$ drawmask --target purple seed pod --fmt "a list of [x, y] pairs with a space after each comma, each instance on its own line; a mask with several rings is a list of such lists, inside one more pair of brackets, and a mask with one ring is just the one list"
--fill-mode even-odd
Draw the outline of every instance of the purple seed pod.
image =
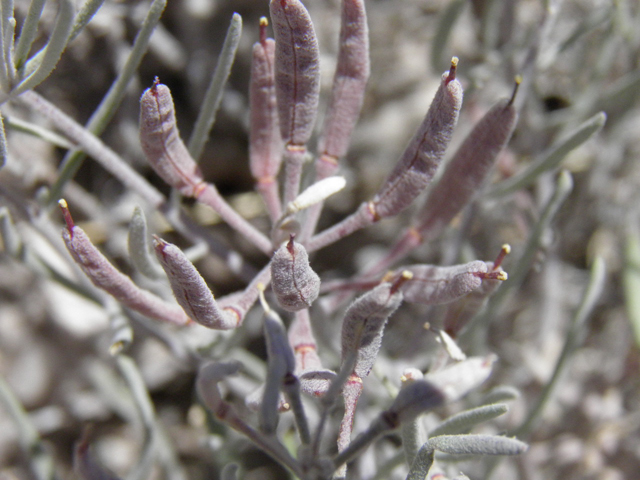
[[481, 286], [482, 282], [487, 279], [506, 280], [507, 274], [502, 271], [493, 272], [489, 270], [486, 263], [481, 261], [473, 261], [466, 264], [444, 267], [440, 267], [429, 265], [416, 265], [402, 268], [413, 273], [413, 278], [402, 285], [401, 289], [406, 301], [428, 305], [446, 304], [473, 291]]
[[235, 329], [241, 320], [234, 310], [226, 310], [219, 307], [206, 283], [195, 267], [178, 247], [155, 236], [154, 246], [156, 255], [166, 273], [177, 302], [194, 321], [208, 328], [222, 330]]
[[455, 363], [438, 371], [425, 375], [425, 380], [427, 380], [440, 389], [448, 402], [453, 402], [460, 399], [486, 381], [492, 372], [492, 367], [497, 357], [492, 354], [485, 357], [471, 357], [463, 361]]
[[199, 168], [189, 153], [180, 136], [177, 126], [173, 101], [169, 88], [161, 83], [156, 79], [153, 85], [143, 93], [140, 102], [140, 139], [143, 150], [151, 166], [164, 181], [181, 192], [183, 195], [191, 197], [196, 196], [203, 182], [203, 178]]
[[423, 122], [395, 167], [373, 200], [375, 214], [378, 219], [394, 216], [409, 206], [432, 180], [449, 144], [462, 102], [462, 86], [455, 77], [458, 60], [454, 56], [449, 72], [444, 73], [439, 87]]
[[403, 296], [400, 286], [410, 278], [410, 274], [406, 274], [393, 284], [385, 282], [355, 300], [347, 310], [343, 322], [341, 337], [342, 341], [342, 361], [344, 362], [351, 352], [357, 352], [357, 360], [353, 371], [358, 377], [363, 378], [369, 374], [377, 356], [381, 344], [384, 328], [388, 319], [401, 304]]
[[415, 216], [413, 223], [415, 228], [422, 235], [422, 242], [435, 238], [442, 230], [468, 203], [483, 185], [499, 153], [508, 142], [515, 127], [518, 115], [513, 104], [519, 83], [516, 79], [516, 87], [511, 98], [502, 100], [493, 106], [475, 126], [448, 164], [438, 184], [431, 190], [422, 207]]
[[273, 184], [280, 168], [283, 150], [282, 140], [280, 135], [274, 77], [275, 47], [275, 40], [266, 37], [267, 18], [261, 17], [260, 22], [260, 41], [253, 46], [250, 87], [250, 129], [249, 152], [250, 166], [253, 177], [258, 181], [259, 188], [267, 184]]
[[276, 43], [275, 64], [275, 78], [282, 139], [286, 144], [304, 146], [311, 136], [318, 108], [320, 82], [319, 61], [319, 50], [314, 28], [307, 10], [299, 0], [270, 0], [270, 10]]
[[307, 251], [301, 244], [294, 242], [294, 236], [292, 235], [289, 242], [285, 244], [276, 251], [272, 259], [271, 264], [272, 287], [280, 306], [287, 311], [297, 311], [309, 307], [318, 296], [320, 285], [320, 277], [310, 268]]
[[319, 142], [319, 150], [322, 156], [330, 157], [325, 160], [336, 166], [337, 160], [345, 155], [347, 151], [351, 134], [358, 119], [363, 101], [366, 84], [370, 73], [368, 29], [364, 1], [360, 0], [343, 0], [339, 49], [336, 72], [334, 77], [332, 91], [322, 136]]
[[[459, 333], [485, 305], [489, 297], [499, 288], [502, 283], [502, 278], [488, 278], [483, 281], [480, 287], [452, 303], [448, 307], [443, 322], [444, 331], [453, 338], [457, 337]], [[486, 263], [488, 272], [499, 274], [501, 271], [500, 266], [504, 258], [510, 251], [510, 245], [503, 245], [500, 253], [495, 261]]]
[[60, 200], [59, 203], [67, 226], [62, 233], [63, 239], [70, 254], [94, 285], [104, 290], [125, 306], [148, 317], [178, 325], [186, 325], [190, 323], [190, 319], [178, 306], [166, 303], [158, 297], [147, 291], [141, 289], [127, 276], [118, 271], [91, 242], [85, 232], [74, 224], [65, 200]]

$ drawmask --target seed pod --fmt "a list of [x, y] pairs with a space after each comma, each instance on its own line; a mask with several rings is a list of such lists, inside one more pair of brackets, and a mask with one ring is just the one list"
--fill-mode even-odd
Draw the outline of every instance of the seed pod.
[[153, 85], [143, 93], [140, 102], [140, 139], [143, 150], [151, 166], [162, 179], [185, 195], [191, 197], [196, 196], [203, 182], [202, 174], [180, 137], [176, 122], [174, 105], [169, 89], [156, 78]]
[[364, 0], [342, 0], [342, 7], [341, 26], [337, 66], [322, 136], [319, 142], [319, 151], [335, 161], [346, 154], [351, 134], [359, 116], [370, 71], [368, 31]]
[[251, 172], [255, 179], [262, 183], [269, 182], [274, 182], [282, 161], [282, 140], [280, 136], [274, 74], [275, 50], [275, 40], [266, 37], [266, 29], [268, 22], [263, 16], [260, 20], [260, 41], [253, 46], [250, 87], [250, 128], [249, 155]]
[[484, 279], [506, 280], [506, 273], [502, 271], [494, 272], [489, 272], [486, 262], [474, 261], [466, 264], [447, 267], [438, 267], [430, 265], [414, 265], [403, 269], [413, 273], [413, 278], [402, 285], [401, 289], [405, 299], [409, 302], [430, 305], [445, 304], [465, 295], [481, 286]]
[[342, 361], [344, 362], [351, 352], [357, 352], [357, 359], [353, 372], [362, 379], [368, 375], [374, 363], [381, 344], [384, 328], [388, 319], [399, 306], [403, 298], [400, 288], [401, 280], [394, 284], [388, 283], [383, 283], [357, 299], [353, 302], [346, 312], [342, 328]]
[[183, 311], [175, 305], [169, 304], [151, 293], [141, 289], [127, 276], [118, 271], [91, 242], [83, 230], [75, 225], [69, 211], [65, 200], [60, 200], [59, 204], [62, 210], [67, 225], [62, 234], [67, 248], [74, 260], [81, 268], [94, 285], [107, 292], [127, 307], [149, 317], [178, 325], [187, 325], [190, 321]]
[[449, 144], [462, 102], [462, 87], [455, 77], [458, 59], [453, 57], [450, 71], [443, 74], [440, 85], [424, 120], [397, 164], [372, 202], [376, 217], [380, 219], [396, 215], [409, 206], [431, 181]]
[[302, 146], [308, 141], [312, 132], [318, 107], [320, 82], [318, 45], [314, 29], [308, 12], [299, 0], [270, 0], [270, 10], [276, 43], [275, 64], [275, 80], [282, 139], [287, 144]]
[[[501, 278], [488, 278], [483, 280], [481, 286], [463, 297], [450, 304], [447, 308], [443, 322], [444, 331], [451, 336], [455, 338], [458, 334], [483, 307], [486, 303], [488, 299], [497, 289], [502, 283]], [[510, 251], [510, 246], [506, 243], [502, 248], [500, 253], [494, 262], [486, 262], [488, 272], [503, 272], [500, 268], [503, 259]]]
[[194, 321], [208, 328], [223, 330], [236, 328], [240, 321], [239, 316], [233, 311], [226, 311], [219, 307], [206, 283], [195, 267], [178, 247], [155, 236], [155, 253], [168, 277], [177, 302]]
[[499, 153], [509, 140], [516, 124], [518, 115], [513, 103], [519, 82], [518, 80], [512, 98], [502, 100], [492, 107], [475, 126], [448, 164], [439, 182], [430, 192], [423, 205], [416, 215], [413, 223], [417, 231], [421, 234], [423, 242], [436, 237], [442, 230], [469, 202], [484, 183]]
[[294, 236], [292, 235], [289, 242], [278, 249], [273, 256], [271, 263], [272, 287], [280, 306], [288, 311], [296, 311], [309, 307], [318, 296], [320, 285], [320, 277], [310, 268], [307, 251], [301, 244], [294, 242]]

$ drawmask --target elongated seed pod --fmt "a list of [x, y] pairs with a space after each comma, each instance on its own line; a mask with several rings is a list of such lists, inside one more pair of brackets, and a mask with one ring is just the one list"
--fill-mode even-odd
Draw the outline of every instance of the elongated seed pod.
[[388, 319], [401, 304], [403, 297], [399, 283], [393, 284], [385, 282], [355, 300], [347, 310], [344, 317], [341, 336], [342, 342], [342, 362], [346, 360], [352, 352], [357, 352], [357, 358], [354, 373], [362, 379], [368, 375], [374, 363], [381, 345], [384, 328]]
[[319, 143], [319, 150], [322, 155], [326, 155], [335, 160], [344, 156], [347, 151], [351, 134], [359, 116], [363, 101], [366, 84], [370, 73], [368, 29], [364, 1], [360, 0], [342, 0], [342, 7], [341, 26], [337, 66], [333, 81], [333, 85], [322, 136]]
[[310, 266], [306, 249], [301, 244], [294, 242], [294, 237], [290, 236], [290, 241], [278, 249], [273, 256], [271, 263], [272, 287], [280, 306], [288, 311], [297, 311], [309, 307], [318, 296], [320, 287], [320, 279]]
[[162, 179], [185, 195], [191, 197], [196, 195], [203, 181], [202, 175], [196, 163], [189, 153], [179, 134], [176, 121], [173, 101], [168, 87], [162, 84], [156, 79], [153, 85], [143, 93], [140, 102], [140, 139], [143, 150], [151, 166]]
[[250, 92], [250, 125], [249, 154], [250, 166], [253, 177], [260, 182], [274, 182], [282, 161], [283, 144], [280, 135], [274, 73], [275, 51], [275, 40], [266, 37], [267, 20], [263, 17], [260, 21], [260, 41], [254, 44], [251, 69]]
[[219, 307], [206, 283], [195, 267], [178, 247], [155, 236], [154, 246], [156, 255], [166, 273], [177, 302], [194, 321], [208, 328], [222, 330], [234, 329], [239, 324], [240, 319], [234, 311], [227, 311]]
[[[448, 305], [443, 321], [443, 325], [444, 331], [452, 337], [455, 338], [459, 333], [469, 322], [484, 306], [491, 295], [499, 288], [502, 283], [501, 279], [497, 279], [488, 278], [483, 280], [481, 286], [468, 294], [460, 298]], [[504, 257], [510, 252], [510, 246], [506, 243], [502, 248], [500, 253], [494, 262], [486, 262], [488, 272], [501, 272], [500, 266]]]
[[423, 122], [414, 136], [400, 159], [372, 202], [376, 217], [383, 218], [396, 215], [410, 205], [414, 200], [432, 180], [449, 144], [462, 102], [462, 86], [455, 77], [457, 62], [457, 58], [453, 58], [450, 71], [444, 73], [439, 87]]
[[435, 238], [442, 230], [469, 202], [484, 183], [499, 153], [509, 140], [516, 124], [518, 115], [513, 103], [516, 91], [511, 98], [502, 100], [492, 107], [475, 126], [448, 164], [438, 184], [432, 189], [421, 208], [415, 216], [413, 223], [415, 228], [421, 235], [423, 241]]
[[320, 80], [319, 63], [319, 49], [314, 29], [308, 12], [300, 0], [270, 0], [270, 11], [276, 43], [275, 64], [275, 80], [282, 139], [286, 144], [303, 146], [311, 136], [318, 108]]
[[404, 283], [401, 288], [406, 301], [428, 305], [446, 304], [471, 292], [480, 287], [484, 279], [491, 279], [506, 280], [506, 273], [502, 271], [490, 272], [486, 263], [481, 261], [474, 261], [466, 264], [444, 267], [440, 267], [429, 265], [415, 265], [402, 268], [413, 273], [413, 278], [409, 281]]
[[59, 201], [67, 225], [62, 234], [66, 246], [72, 257], [91, 281], [96, 286], [107, 292], [127, 307], [149, 317], [178, 325], [185, 325], [191, 322], [188, 317], [177, 305], [169, 304], [151, 293], [141, 289], [127, 276], [118, 271], [91, 242], [85, 232], [74, 224], [65, 200]]

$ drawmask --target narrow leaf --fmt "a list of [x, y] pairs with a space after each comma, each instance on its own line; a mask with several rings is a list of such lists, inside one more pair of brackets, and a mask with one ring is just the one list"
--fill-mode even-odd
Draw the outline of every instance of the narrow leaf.
[[431, 447], [445, 453], [461, 455], [517, 455], [526, 451], [528, 447], [525, 443], [513, 438], [491, 435], [444, 435], [430, 438], [429, 443]]
[[147, 277], [153, 279], [161, 278], [162, 270], [155, 257], [151, 255], [146, 219], [143, 211], [140, 207], [136, 207], [132, 216], [129, 227], [128, 242], [128, 251], [132, 262], [138, 271]]
[[505, 414], [508, 410], [507, 404], [492, 404], [470, 409], [454, 415], [446, 419], [433, 430], [429, 432], [429, 437], [444, 435], [459, 434], [467, 432], [476, 425], [493, 419]]
[[32, 0], [29, 7], [27, 14], [21, 28], [19, 37], [15, 47], [14, 56], [15, 65], [17, 70], [21, 70], [25, 63], [29, 53], [29, 51], [36, 36], [38, 23], [40, 19], [44, 5], [46, 0]]
[[44, 51], [41, 62], [34, 71], [12, 90], [11, 95], [16, 96], [26, 91], [34, 88], [47, 78], [55, 68], [69, 40], [74, 17], [74, 7], [71, 0], [62, 0], [59, 13], [56, 20], [51, 36]]
[[559, 141], [546, 153], [542, 155], [542, 157], [531, 164], [522, 172], [510, 178], [499, 183], [487, 193], [487, 197], [495, 197], [505, 195], [526, 187], [535, 181], [539, 175], [546, 171], [552, 170], [558, 166], [570, 152], [580, 146], [601, 130], [606, 121], [606, 114], [603, 112], [599, 112], [579, 126], [578, 128]]
[[216, 114], [221, 102], [223, 91], [232, 67], [242, 31], [242, 19], [239, 14], [234, 13], [228, 29], [222, 49], [220, 53], [216, 67], [203, 101], [200, 107], [198, 117], [195, 123], [193, 131], [188, 143], [188, 150], [192, 157], [197, 161], [200, 157], [214, 123]]
[[628, 233], [625, 248], [625, 259], [623, 275], [623, 280], [624, 294], [627, 313], [635, 336], [636, 345], [640, 347], [640, 237], [634, 233]]

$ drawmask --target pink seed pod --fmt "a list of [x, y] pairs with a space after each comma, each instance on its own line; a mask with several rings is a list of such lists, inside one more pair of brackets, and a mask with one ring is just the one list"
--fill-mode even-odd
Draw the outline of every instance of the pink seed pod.
[[289, 242], [280, 247], [275, 253], [272, 259], [271, 264], [272, 287], [280, 306], [287, 311], [297, 311], [309, 307], [318, 296], [320, 287], [320, 277], [310, 268], [307, 251], [301, 244], [294, 242], [294, 236], [292, 235]]
[[227, 311], [219, 307], [206, 283], [195, 267], [178, 247], [155, 236], [154, 246], [156, 255], [168, 278], [177, 302], [194, 321], [208, 328], [222, 330], [235, 329], [241, 320], [235, 311]]
[[314, 28], [307, 10], [299, 0], [270, 0], [270, 11], [276, 43], [275, 64], [275, 80], [282, 138], [286, 144], [301, 146], [305, 145], [312, 133], [318, 107], [320, 83], [319, 60], [319, 50]]
[[143, 150], [151, 166], [164, 181], [184, 195], [191, 197], [196, 196], [201, 187], [203, 180], [200, 170], [188, 151], [180, 137], [176, 122], [174, 105], [169, 88], [156, 79], [153, 85], [143, 93], [140, 102], [140, 129], [139, 134]]
[[343, 322], [341, 337], [342, 341], [342, 362], [346, 360], [352, 352], [357, 352], [357, 360], [353, 371], [358, 377], [363, 378], [369, 374], [374, 363], [381, 345], [384, 328], [388, 319], [401, 304], [403, 297], [400, 286], [410, 278], [412, 274], [408, 273], [393, 284], [385, 282], [355, 300], [347, 310]]
[[282, 140], [280, 135], [274, 76], [275, 48], [275, 40], [266, 37], [267, 18], [261, 17], [260, 22], [260, 41], [253, 46], [250, 87], [250, 128], [249, 151], [250, 166], [253, 177], [260, 183], [273, 183], [281, 165], [283, 149]]
[[458, 60], [454, 56], [449, 72], [444, 73], [439, 87], [423, 122], [414, 136], [404, 153], [372, 202], [376, 217], [380, 219], [396, 215], [409, 206], [432, 180], [449, 144], [462, 102], [462, 86], [455, 77]]
[[508, 275], [503, 271], [489, 271], [486, 263], [481, 261], [473, 261], [466, 264], [444, 267], [440, 267], [429, 265], [416, 265], [402, 268], [413, 273], [413, 278], [402, 285], [401, 289], [404, 295], [405, 300], [409, 302], [430, 305], [447, 304], [479, 288], [485, 279], [506, 280]]
[[127, 276], [118, 271], [91, 242], [85, 232], [74, 224], [65, 200], [60, 200], [59, 203], [67, 226], [62, 233], [65, 244], [72, 257], [95, 286], [104, 290], [125, 306], [151, 318], [168, 322], [177, 325], [186, 325], [190, 323], [190, 319], [178, 306], [167, 303], [158, 297], [147, 291], [141, 289]]
[[322, 156], [328, 156], [334, 165], [337, 160], [345, 155], [347, 151], [351, 134], [359, 116], [363, 101], [366, 84], [370, 73], [368, 29], [364, 1], [360, 0], [343, 0], [339, 49], [336, 72], [333, 81], [333, 85], [322, 136], [319, 142], [319, 150]]
[[413, 223], [416, 230], [421, 234], [423, 242], [437, 237], [443, 229], [468, 203], [483, 185], [499, 153], [509, 141], [518, 119], [518, 114], [513, 104], [519, 83], [517, 78], [512, 98], [501, 100], [491, 108], [475, 126], [448, 164], [438, 184], [432, 189], [421, 208], [415, 216]]
[[[484, 306], [491, 295], [499, 288], [503, 281], [499, 278], [488, 278], [483, 281], [480, 287], [452, 303], [447, 308], [443, 322], [443, 328], [446, 333], [453, 338], [456, 338], [460, 332]], [[494, 262], [486, 262], [488, 272], [503, 272], [500, 268], [503, 259], [510, 251], [510, 246], [506, 244], [502, 246], [501, 251]]]

